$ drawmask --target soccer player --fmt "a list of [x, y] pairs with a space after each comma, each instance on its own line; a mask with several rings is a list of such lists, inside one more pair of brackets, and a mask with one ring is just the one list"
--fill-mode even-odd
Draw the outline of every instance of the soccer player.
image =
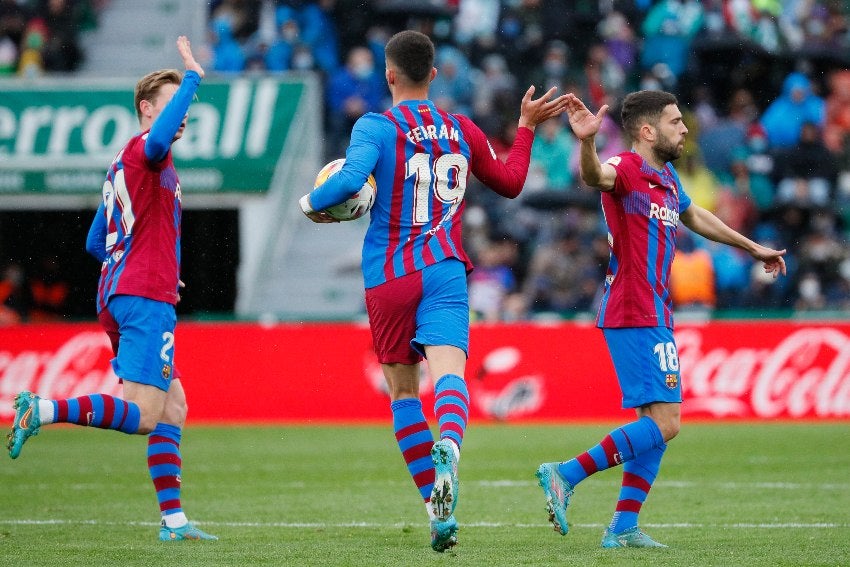
[[6, 444], [11, 458], [17, 459], [26, 440], [39, 433], [41, 425], [60, 422], [120, 431], [124, 433], [148, 435], [147, 461], [162, 515], [159, 539], [164, 541], [217, 539], [194, 526], [183, 512], [180, 499], [181, 485], [180, 441], [187, 410], [184, 390], [173, 366], [174, 349], [175, 305], [178, 300], [181, 220], [181, 190], [172, 159], [171, 145], [183, 135], [188, 109], [205, 71], [194, 59], [188, 39], [181, 35], [177, 40], [177, 48], [186, 70], [182, 77], [177, 70], [159, 70], [140, 79], [135, 87], [134, 102], [141, 131], [132, 137], [109, 166], [103, 188], [103, 200], [89, 233], [86, 248], [103, 261], [97, 295], [98, 317], [113, 346], [112, 368], [123, 383], [123, 399], [104, 394], [92, 394], [70, 399], [48, 400], [30, 392], [20, 392], [15, 399], [16, 416]]
[[606, 341], [623, 396], [623, 408], [634, 408], [638, 419], [613, 430], [594, 447], [566, 462], [541, 464], [536, 473], [545, 494], [551, 522], [561, 535], [568, 533], [566, 510], [575, 487], [591, 474], [622, 464], [623, 470], [622, 485], [613, 518], [602, 538], [602, 547], [665, 547], [638, 529], [638, 515], [657, 474], [667, 443], [679, 433], [681, 396], [680, 367], [673, 331], [672, 303], [669, 291], [670, 266], [673, 260], [679, 219], [690, 229], [706, 238], [742, 249], [764, 264], [764, 270], [775, 277], [786, 272], [783, 251], [759, 245], [732, 229], [707, 210], [690, 201], [671, 162], [681, 156], [687, 130], [674, 95], [660, 91], [641, 91], [625, 96], [621, 111], [623, 128], [632, 140], [632, 150], [615, 156], [601, 164], [593, 140], [609, 107], [604, 104], [595, 116], [576, 96], [568, 95], [568, 119], [580, 143], [580, 174], [586, 184], [601, 191], [602, 210], [609, 230], [610, 261], [597, 321]]
[[[393, 107], [383, 113], [367, 113], [354, 124], [344, 166], [340, 171], [300, 200], [303, 212], [314, 222], [335, 222], [321, 210], [342, 202], [358, 191], [372, 173], [378, 186], [362, 253], [365, 298], [375, 350], [389, 388], [395, 436], [410, 473], [426, 505], [430, 520], [432, 549], [441, 552], [455, 545], [458, 526], [453, 513], [458, 500], [457, 464], [468, 417], [469, 395], [464, 378], [468, 349], [469, 311], [466, 277], [473, 267], [461, 244], [463, 201], [470, 172], [498, 194], [514, 199], [524, 186], [536, 124], [564, 112], [565, 96], [552, 99], [555, 89], [532, 101], [533, 87], [529, 88], [522, 99], [516, 139], [505, 162], [499, 161], [482, 131], [466, 116], [447, 113], [428, 99], [429, 84], [437, 74], [434, 64], [434, 47], [428, 36], [410, 29], [395, 34], [385, 46], [386, 79], [393, 98]], [[419, 398], [419, 364], [424, 357], [436, 382], [434, 411], [438, 422], [439, 441], [434, 441]]]

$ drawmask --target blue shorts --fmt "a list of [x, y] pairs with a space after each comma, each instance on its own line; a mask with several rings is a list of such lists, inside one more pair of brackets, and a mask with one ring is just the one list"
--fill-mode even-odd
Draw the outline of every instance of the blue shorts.
[[176, 323], [175, 307], [171, 304], [142, 297], [125, 295], [118, 295], [111, 297], [106, 307], [99, 313], [99, 320], [112, 341], [115, 355], [111, 362], [115, 374], [122, 380], [154, 386], [167, 392], [174, 374], [173, 358], [174, 350], [174, 331]]
[[457, 259], [448, 259], [366, 290], [365, 296], [374, 346], [379, 362], [383, 364], [393, 363], [414, 364], [424, 358], [424, 346], [446, 345], [459, 348], [468, 354], [469, 334], [469, 307], [465, 265]]
[[678, 352], [671, 329], [664, 327], [638, 327], [634, 328], [604, 328], [603, 332], [623, 395], [622, 408], [634, 408], [657, 402], [682, 402], [682, 396]]

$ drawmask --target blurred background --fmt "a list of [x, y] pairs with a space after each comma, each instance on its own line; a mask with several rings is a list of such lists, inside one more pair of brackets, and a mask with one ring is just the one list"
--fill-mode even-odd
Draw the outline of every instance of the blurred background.
[[[850, 303], [850, 33], [850, 2], [834, 0], [575, 0], [290, 0], [149, 0], [0, 0], [0, 326], [29, 322], [94, 320], [98, 263], [84, 252], [85, 236], [98, 203], [107, 165], [136, 127], [131, 91], [139, 76], [161, 67], [181, 67], [174, 40], [185, 33], [207, 74], [191, 110], [186, 135], [173, 148], [184, 198], [182, 279], [188, 284], [177, 311], [184, 320], [357, 321], [365, 318], [358, 256], [366, 219], [333, 226], [311, 224], [296, 206], [324, 162], [343, 156], [352, 124], [362, 113], [387, 109], [391, 102], [384, 80], [383, 45], [394, 32], [410, 27], [427, 33], [437, 45], [437, 74], [431, 97], [446, 110], [470, 115], [484, 130], [503, 158], [513, 139], [522, 94], [529, 85], [575, 93], [595, 111], [604, 103], [612, 107], [597, 141], [602, 159], [626, 149], [618, 119], [622, 96], [635, 89], [664, 89], [677, 94], [690, 132], [685, 155], [675, 164], [691, 197], [737, 230], [766, 245], [787, 249], [788, 277], [768, 281], [748, 256], [682, 231], [671, 281], [679, 316], [701, 318], [844, 318]], [[477, 267], [469, 279], [471, 308], [476, 321], [586, 320], [594, 317], [609, 256], [597, 194], [581, 185], [577, 170], [577, 145], [565, 118], [546, 123], [537, 130], [526, 188], [517, 200], [504, 200], [474, 181], [467, 191], [464, 223], [467, 249]]]

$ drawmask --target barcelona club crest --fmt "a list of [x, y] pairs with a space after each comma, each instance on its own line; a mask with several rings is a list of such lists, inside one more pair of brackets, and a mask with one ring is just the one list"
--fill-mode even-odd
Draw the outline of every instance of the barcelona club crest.
[[[171, 365], [168, 364], [164, 364], [162, 368], [162, 377], [167, 380], [171, 378], [172, 369]], [[668, 377], [668, 385], [669, 383], [669, 375]]]
[[666, 374], [666, 386], [670, 389], [675, 389], [678, 384], [678, 374]]

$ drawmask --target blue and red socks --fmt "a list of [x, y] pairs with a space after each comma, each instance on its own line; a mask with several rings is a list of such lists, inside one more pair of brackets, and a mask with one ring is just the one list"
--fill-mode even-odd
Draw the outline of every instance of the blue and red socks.
[[659, 471], [662, 458], [667, 447], [665, 443], [636, 456], [633, 460], [624, 464], [622, 484], [617, 505], [609, 529], [611, 533], [619, 534], [638, 525], [638, 516]]
[[600, 443], [574, 458], [558, 465], [558, 471], [573, 487], [589, 476], [597, 472], [632, 461], [636, 456], [664, 444], [663, 437], [656, 423], [647, 415], [637, 420], [614, 430], [604, 437]]
[[447, 374], [438, 379], [435, 385], [435, 398], [434, 409], [438, 422], [440, 440], [447, 438], [454, 442], [457, 448], [461, 446], [468, 419], [469, 405], [469, 395], [465, 381], [459, 376], [452, 374]]
[[430, 453], [434, 440], [423, 412], [421, 401], [414, 398], [409, 398], [392, 401], [391, 406], [395, 436], [410, 474], [425, 503], [429, 501], [435, 479], [435, 472]]
[[151, 479], [154, 485], [158, 502], [163, 519], [168, 527], [176, 528], [186, 524], [188, 520], [183, 512], [180, 499], [181, 489], [181, 476], [182, 460], [179, 448], [182, 434], [180, 428], [174, 425], [162, 423], [158, 423], [154, 429], [148, 436], [147, 462]]
[[138, 405], [110, 395], [102, 394], [93, 394], [75, 398], [56, 400], [39, 400], [39, 411], [41, 424], [56, 423], [68, 423], [98, 428], [115, 430], [134, 435], [138, 430], [140, 418], [140, 411]]

